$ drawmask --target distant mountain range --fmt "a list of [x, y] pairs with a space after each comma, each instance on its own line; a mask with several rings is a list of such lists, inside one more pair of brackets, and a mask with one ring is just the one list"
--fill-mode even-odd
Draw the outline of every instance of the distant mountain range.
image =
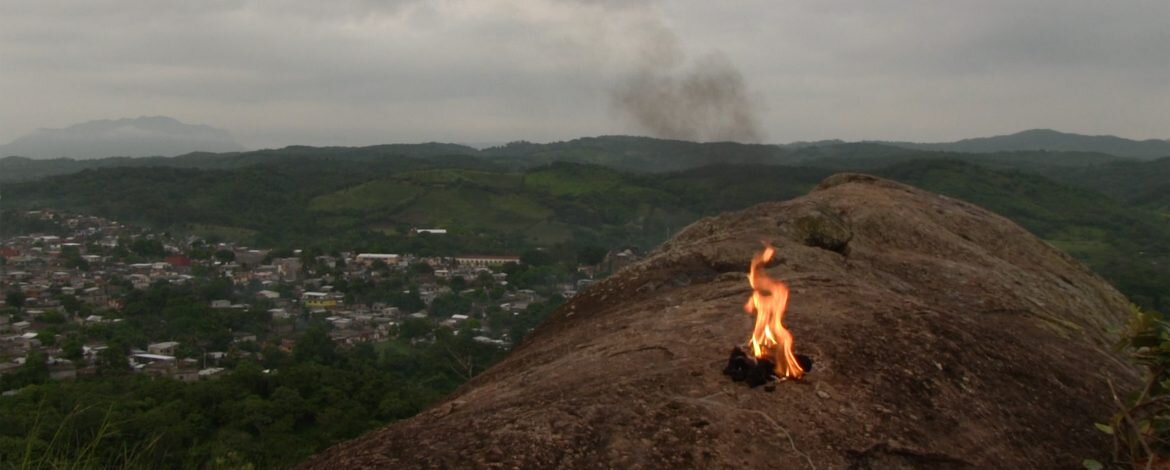
[[0, 156], [20, 156], [39, 159], [65, 157], [79, 159], [120, 157], [174, 156], [198, 151], [207, 152], [235, 152], [245, 150], [227, 131], [203, 125], [186, 124], [169, 117], [154, 116], [111, 120], [95, 120], [59, 129], [41, 129], [20, 137], [5, 145], [0, 145]]
[[967, 139], [946, 143], [879, 142], [884, 144], [916, 149], [971, 153], [988, 153], [1012, 151], [1055, 151], [1103, 153], [1121, 157], [1152, 159], [1170, 156], [1170, 140], [1156, 139], [1134, 140], [1108, 135], [1093, 136], [1061, 132], [1048, 129], [1032, 129], [1009, 135]]
[[743, 165], [748, 164], [806, 166], [840, 170], [858, 170], [878, 168], [905, 161], [942, 158], [977, 162], [991, 167], [1022, 169], [1030, 168], [1075, 167], [1136, 159], [1091, 152], [1023, 151], [984, 153], [964, 153], [906, 148], [890, 144], [825, 142], [812, 144], [767, 145], [726, 142], [703, 143], [624, 136], [600, 136], [543, 144], [520, 142], [480, 150], [462, 145], [437, 143], [411, 144], [391, 144], [363, 147], [316, 147], [294, 146], [281, 149], [220, 153], [196, 152], [173, 157], [116, 157], [93, 159], [0, 157], [0, 182], [24, 181], [94, 168], [125, 167], [159, 167], [213, 169], [234, 169], [260, 164], [306, 160], [342, 162], [371, 165], [433, 164], [438, 161], [476, 166], [500, 166], [515, 169], [529, 168], [562, 162], [597, 165], [634, 173], [659, 173], [681, 171], [713, 165]]
[[[721, 142], [702, 143], [629, 136], [599, 136], [547, 143], [514, 142], [506, 145], [481, 149], [449, 143], [391, 144], [362, 147], [318, 147], [296, 146], [243, 152], [227, 132], [206, 126], [188, 125], [164, 116], [132, 119], [93, 121], [64, 129], [39, 131], [0, 147], [0, 155], [14, 155], [0, 159], [0, 182], [24, 181], [94, 168], [121, 167], [155, 167], [229, 169], [292, 159], [339, 161], [368, 164], [407, 160], [472, 161], [518, 169], [564, 162], [598, 165], [635, 173], [656, 173], [680, 171], [712, 165], [745, 164], [781, 165], [860, 170], [879, 168], [900, 162], [938, 158], [968, 161], [990, 167], [1048, 171], [1055, 167], [1078, 167], [1170, 157], [1170, 141], [1154, 139], [1139, 141], [1110, 136], [1089, 136], [1046, 130], [1031, 130], [1009, 135], [970, 139], [946, 143], [889, 142], [885, 141], [850, 142], [831, 140], [774, 145]], [[75, 155], [64, 158], [50, 155]]]
[[[757, 163], [776, 160], [809, 148], [845, 148], [851, 145], [873, 145], [919, 150], [966, 153], [1034, 152], [1039, 151], [1094, 153], [1126, 158], [1155, 159], [1170, 156], [1170, 139], [1133, 140], [1110, 135], [1094, 136], [1061, 132], [1049, 129], [1032, 129], [1012, 134], [933, 143], [894, 141], [868, 141], [851, 143], [838, 139], [775, 145], [739, 144], [730, 142], [701, 144], [691, 142], [620, 136], [605, 136], [542, 144], [519, 142], [479, 150], [467, 146], [437, 143], [364, 147], [399, 150], [425, 147], [428, 154], [438, 150], [449, 155], [490, 156], [520, 156], [530, 160], [570, 160], [585, 163], [614, 164], [595, 160], [601, 155], [611, 156], [615, 153], [625, 153], [618, 167], [638, 167], [645, 163], [667, 165], [659, 171], [677, 170], [714, 163]], [[78, 160], [117, 157], [170, 157], [195, 153], [234, 153], [246, 150], [227, 131], [203, 125], [190, 125], [164, 115], [126, 119], [88, 121], [61, 129], [41, 129], [0, 146], [0, 157], [17, 156], [33, 159], [51, 159], [68, 158]], [[678, 161], [680, 157], [697, 161]], [[314, 154], [313, 147], [303, 147]], [[336, 147], [325, 152], [337, 152]], [[661, 150], [672, 155], [660, 155]], [[736, 161], [722, 161], [726, 157]]]

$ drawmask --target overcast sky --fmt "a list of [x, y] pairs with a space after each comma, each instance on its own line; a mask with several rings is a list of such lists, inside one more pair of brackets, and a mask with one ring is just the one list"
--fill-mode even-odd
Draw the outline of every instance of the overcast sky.
[[88, 120], [156, 115], [227, 129], [249, 147], [432, 141], [491, 143], [523, 139], [543, 142], [598, 134], [632, 134], [781, 142], [830, 138], [937, 141], [1005, 133], [1036, 127], [1138, 138], [1170, 138], [1170, 1], [1029, 0], [913, 1], [662, 1], [584, 0], [318, 1], [0, 0], [0, 143], [40, 128], [57, 128]]

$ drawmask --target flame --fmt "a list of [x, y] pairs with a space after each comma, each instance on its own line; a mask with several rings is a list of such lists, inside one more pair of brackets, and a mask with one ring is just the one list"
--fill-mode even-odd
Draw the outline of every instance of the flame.
[[766, 358], [770, 353], [775, 366], [775, 374], [779, 377], [801, 378], [805, 372], [796, 359], [793, 349], [793, 334], [782, 324], [789, 294], [787, 286], [778, 280], [772, 278], [765, 272], [765, 265], [774, 257], [775, 249], [769, 244], [765, 244], [765, 249], [753, 256], [748, 277], [753, 293], [744, 306], [746, 312], [750, 314], [755, 313], [755, 325], [749, 342], [752, 352], [757, 359]]

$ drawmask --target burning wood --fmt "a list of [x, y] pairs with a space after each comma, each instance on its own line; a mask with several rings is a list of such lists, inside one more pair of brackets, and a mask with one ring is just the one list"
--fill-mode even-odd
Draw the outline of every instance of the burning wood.
[[767, 275], [765, 267], [775, 254], [775, 249], [767, 243], [763, 250], [755, 255], [751, 261], [748, 279], [753, 291], [744, 308], [747, 313], [755, 315], [755, 324], [746, 348], [737, 347], [732, 350], [724, 373], [736, 381], [745, 381], [752, 387], [763, 385], [777, 378], [800, 379], [812, 366], [808, 357], [795, 355], [793, 348], [793, 335], [782, 323], [787, 304], [789, 292], [785, 284]]
[[[765, 385], [780, 378], [776, 373], [776, 363], [771, 359], [766, 357], [758, 360], [743, 347], [738, 346], [733, 348], [730, 354], [727, 365], [723, 371], [724, 374], [729, 376], [733, 381], [746, 383], [753, 388], [761, 385]], [[800, 354], [795, 355], [798, 366], [806, 373], [812, 371], [812, 361], [808, 356]]]

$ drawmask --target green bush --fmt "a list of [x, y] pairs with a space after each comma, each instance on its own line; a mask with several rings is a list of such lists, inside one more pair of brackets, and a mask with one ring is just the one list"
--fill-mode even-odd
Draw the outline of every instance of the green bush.
[[[1118, 346], [1128, 353], [1132, 361], [1144, 370], [1144, 383], [1135, 396], [1125, 399], [1110, 385], [1118, 410], [1109, 423], [1097, 423], [1097, 429], [1114, 437], [1114, 459], [1116, 463], [1137, 468], [1161, 468], [1170, 461], [1170, 324], [1162, 314], [1132, 306], [1132, 316]], [[1086, 461], [1086, 468], [1103, 468], [1099, 462]]]

